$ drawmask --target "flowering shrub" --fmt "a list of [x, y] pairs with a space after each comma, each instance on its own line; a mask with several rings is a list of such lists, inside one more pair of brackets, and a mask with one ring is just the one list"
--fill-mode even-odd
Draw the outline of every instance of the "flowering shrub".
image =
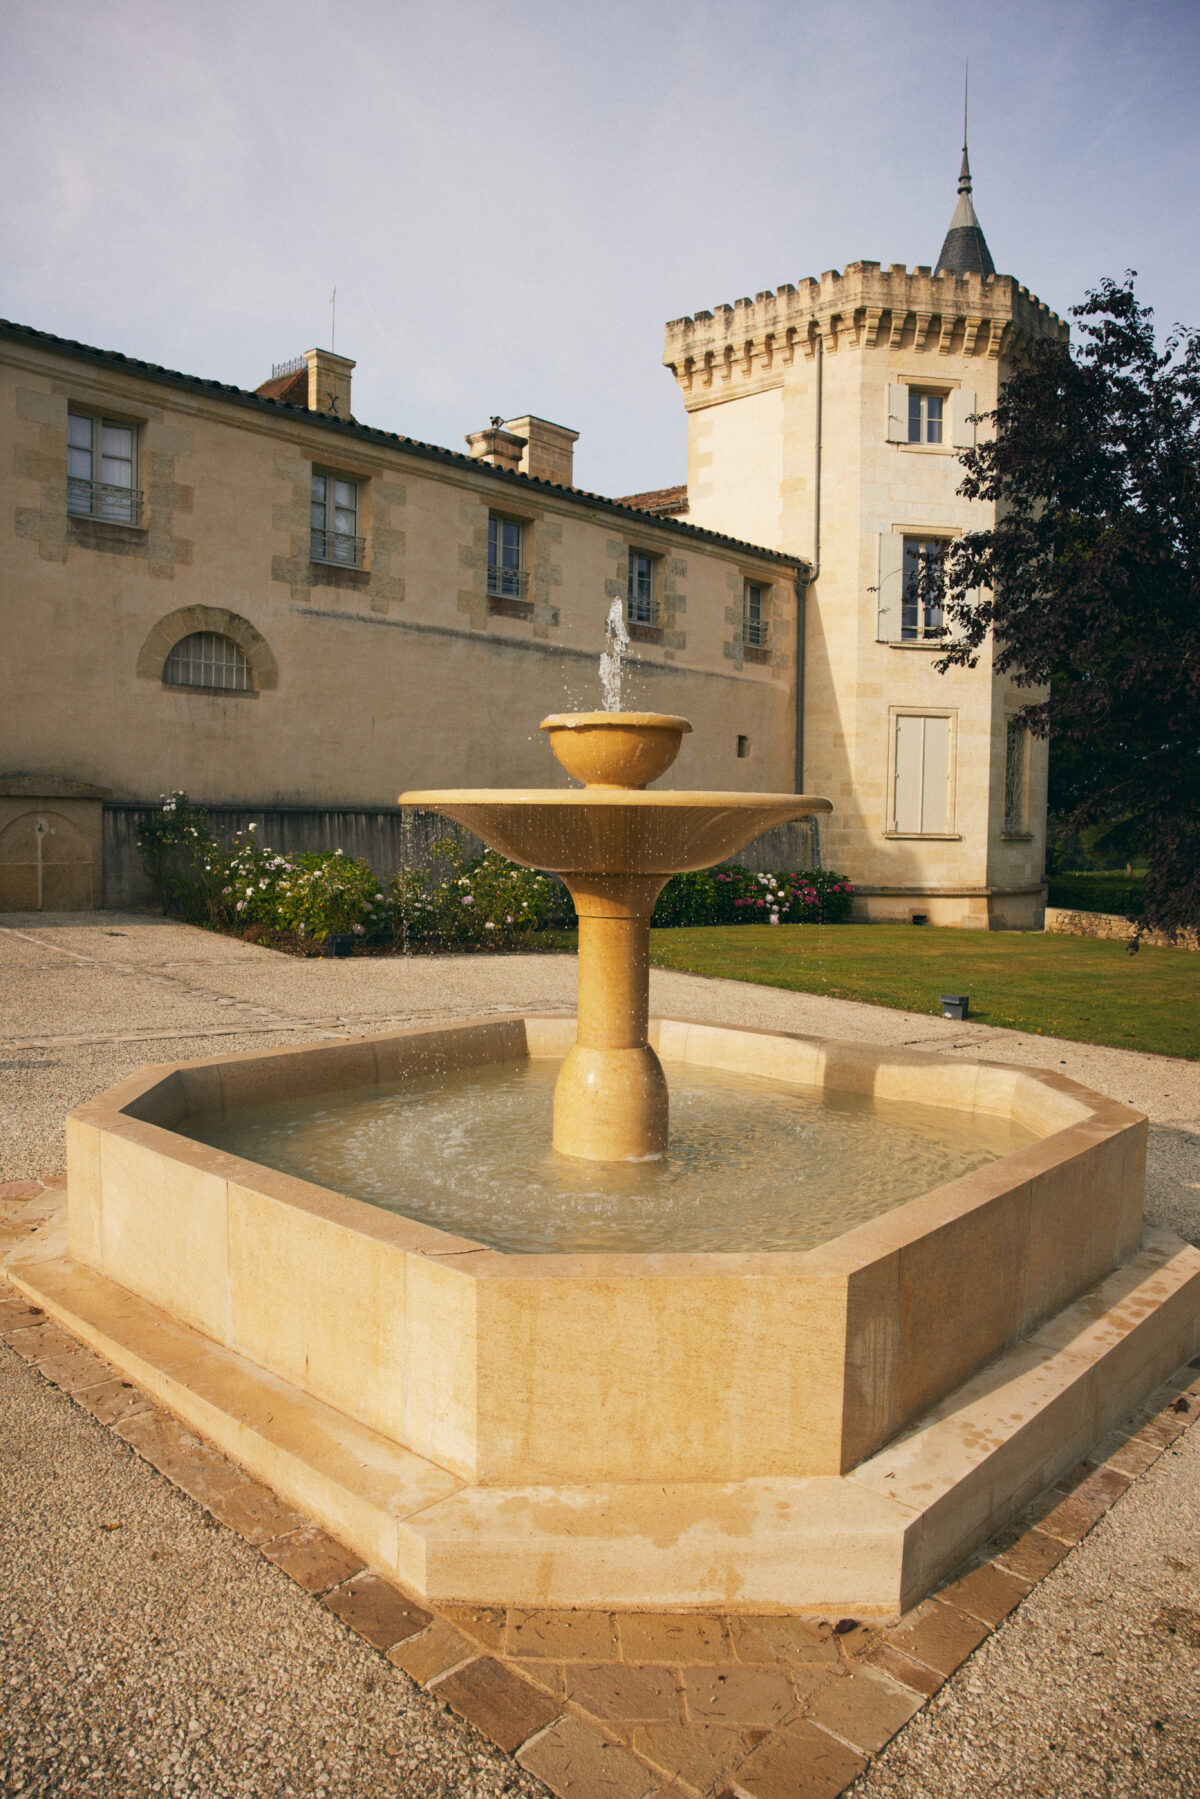
[[[465, 858], [460, 838], [446, 837], [431, 845], [431, 866], [403, 870], [381, 883], [367, 863], [344, 856], [341, 850], [285, 856], [259, 843], [253, 823], [227, 846], [211, 835], [205, 813], [177, 792], [139, 830], [139, 847], [165, 910], [218, 929], [258, 932], [278, 940], [319, 947], [335, 933], [386, 941], [398, 949], [515, 948], [538, 932], [572, 926], [575, 916], [565, 887], [550, 875], [522, 867], [489, 850], [480, 856]], [[761, 874], [733, 864], [717, 869], [676, 875], [666, 884], [653, 915], [655, 926], [755, 923], [840, 922], [849, 916], [852, 891], [850, 881], [830, 871]]]
[[549, 875], [520, 866], [491, 851], [463, 862], [457, 840], [444, 838], [431, 846], [436, 866], [431, 870], [401, 870], [390, 883], [394, 939], [401, 948], [473, 945], [484, 948], [515, 947], [534, 931], [570, 926], [574, 917], [566, 890]]
[[733, 923], [839, 923], [849, 919], [854, 887], [845, 877], [831, 870], [815, 870], [802, 873], [760, 873], [735, 864], [672, 877], [664, 889], [651, 920], [655, 926], [707, 925]]

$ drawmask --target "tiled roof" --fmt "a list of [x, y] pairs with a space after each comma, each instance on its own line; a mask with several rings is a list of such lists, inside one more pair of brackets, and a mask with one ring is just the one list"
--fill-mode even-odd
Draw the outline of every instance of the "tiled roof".
[[258, 397], [277, 401], [307, 410], [309, 377], [307, 366], [287, 374], [272, 378], [258, 386], [254, 391]]
[[[606, 512], [621, 514], [637, 513], [638, 509], [618, 500], [502, 469], [454, 451], [324, 413], [315, 412], [226, 383], [190, 375], [111, 351], [107, 351], [9, 321], [0, 320], [0, 338], [232, 403], [329, 432], [475, 472], [502, 485], [567, 497]], [[804, 566], [804, 558], [753, 544], [671, 518], [642, 513], [664, 531], [792, 566]]]
[[688, 510], [688, 489], [686, 484], [617, 497], [616, 503], [631, 509], [649, 512], [661, 517], [679, 513]]

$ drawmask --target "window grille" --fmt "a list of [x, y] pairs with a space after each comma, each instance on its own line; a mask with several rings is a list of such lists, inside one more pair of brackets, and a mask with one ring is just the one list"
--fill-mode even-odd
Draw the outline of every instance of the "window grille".
[[133, 427], [82, 413], [68, 412], [68, 432], [67, 507], [69, 514], [131, 525], [139, 525], [141, 496], [135, 485], [135, 432]]
[[767, 649], [769, 635], [766, 602], [766, 591], [762, 585], [746, 582], [744, 588], [743, 613], [743, 643], [745, 647], [756, 649]]
[[652, 627], [657, 624], [653, 577], [653, 557], [630, 550], [628, 557], [628, 572], [626, 613], [627, 623]]
[[334, 563], [355, 568], [363, 566], [364, 539], [358, 535], [359, 500], [358, 483], [335, 476], [314, 473], [312, 477], [310, 553], [311, 560]]
[[523, 532], [520, 522], [490, 513], [488, 523], [487, 592], [489, 596], [508, 599], [525, 599], [529, 578], [522, 567]]
[[942, 605], [946, 540], [937, 538], [923, 539], [906, 536], [903, 541], [903, 580], [901, 614], [901, 639], [909, 641], [942, 637], [945, 629]]
[[176, 644], [166, 658], [162, 678], [164, 684], [234, 691], [251, 691], [253, 686], [249, 664], [242, 650], [230, 639], [217, 633], [203, 632], [189, 635]]
[[1016, 719], [1007, 722], [1004, 803], [1004, 831], [1010, 834], [1022, 834], [1025, 824], [1024, 805], [1026, 730]]

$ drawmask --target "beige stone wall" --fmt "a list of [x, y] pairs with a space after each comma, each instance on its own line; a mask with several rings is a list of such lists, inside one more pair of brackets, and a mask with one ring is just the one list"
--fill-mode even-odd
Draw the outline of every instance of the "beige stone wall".
[[[629, 546], [653, 555], [663, 620], [659, 637], [636, 644], [626, 687], [630, 705], [686, 714], [696, 727], [666, 785], [792, 790], [795, 722], [795, 569], [751, 552], [741, 554], [643, 515], [623, 514], [449, 457], [442, 461], [318, 421], [237, 403], [216, 388], [173, 384], [31, 344], [0, 341], [0, 522], [4, 691], [0, 703], [0, 773], [49, 771], [111, 788], [116, 799], [146, 799], [182, 786], [200, 801], [388, 805], [404, 787], [559, 783], [563, 778], [536, 728], [547, 712], [599, 705], [598, 662], [611, 595], [624, 592]], [[68, 518], [66, 503], [67, 404], [136, 425], [144, 509], [139, 527]], [[313, 563], [309, 553], [310, 478], [314, 467], [361, 483], [364, 569]], [[253, 692], [223, 693], [163, 685], [162, 662], [176, 640], [206, 629], [234, 638], [252, 667]], [[496, 614], [485, 591], [489, 508], [522, 521], [530, 608], [519, 616]], [[740, 651], [741, 590], [746, 577], [771, 586], [772, 654], [753, 661]]]
[[[1025, 741], [1020, 830], [1005, 830], [1007, 721], [1031, 696], [993, 674], [987, 648], [975, 669], [938, 673], [936, 644], [897, 642], [899, 628], [880, 634], [877, 613], [899, 591], [901, 542], [906, 535], [952, 538], [990, 523], [991, 511], [956, 494], [963, 474], [955, 452], [975, 440], [965, 415], [992, 410], [1015, 349], [1030, 335], [1065, 335], [1063, 323], [1010, 278], [952, 277], [865, 264], [668, 325], [665, 361], [677, 377], [689, 416], [689, 520], [727, 532], [756, 528], [763, 542], [820, 563], [806, 603], [804, 787], [831, 797], [835, 810], [825, 832], [828, 859], [860, 885], [859, 915], [908, 919], [917, 910], [935, 923], [1034, 928], [1043, 903], [1046, 745]], [[947, 717], [950, 747], [949, 818], [938, 832], [897, 831], [893, 808], [898, 714]], [[907, 388], [937, 393], [945, 402], [941, 445], [889, 440], [907, 436]], [[898, 400], [905, 416], [889, 428]]]

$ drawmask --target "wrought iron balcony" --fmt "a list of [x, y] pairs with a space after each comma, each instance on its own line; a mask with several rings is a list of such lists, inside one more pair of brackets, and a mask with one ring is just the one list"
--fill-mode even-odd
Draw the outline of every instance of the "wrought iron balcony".
[[529, 576], [527, 571], [490, 563], [487, 566], [487, 594], [491, 597], [520, 600], [527, 599]]
[[310, 558], [314, 561], [336, 564], [345, 567], [362, 568], [364, 559], [365, 539], [360, 536], [313, 527], [310, 536]]
[[744, 647], [753, 649], [764, 650], [769, 647], [769, 625], [766, 619], [759, 617], [747, 616], [743, 622], [742, 638]]
[[128, 487], [89, 480], [69, 476], [67, 488], [67, 511], [72, 516], [90, 518], [137, 527], [141, 523], [142, 492]]

